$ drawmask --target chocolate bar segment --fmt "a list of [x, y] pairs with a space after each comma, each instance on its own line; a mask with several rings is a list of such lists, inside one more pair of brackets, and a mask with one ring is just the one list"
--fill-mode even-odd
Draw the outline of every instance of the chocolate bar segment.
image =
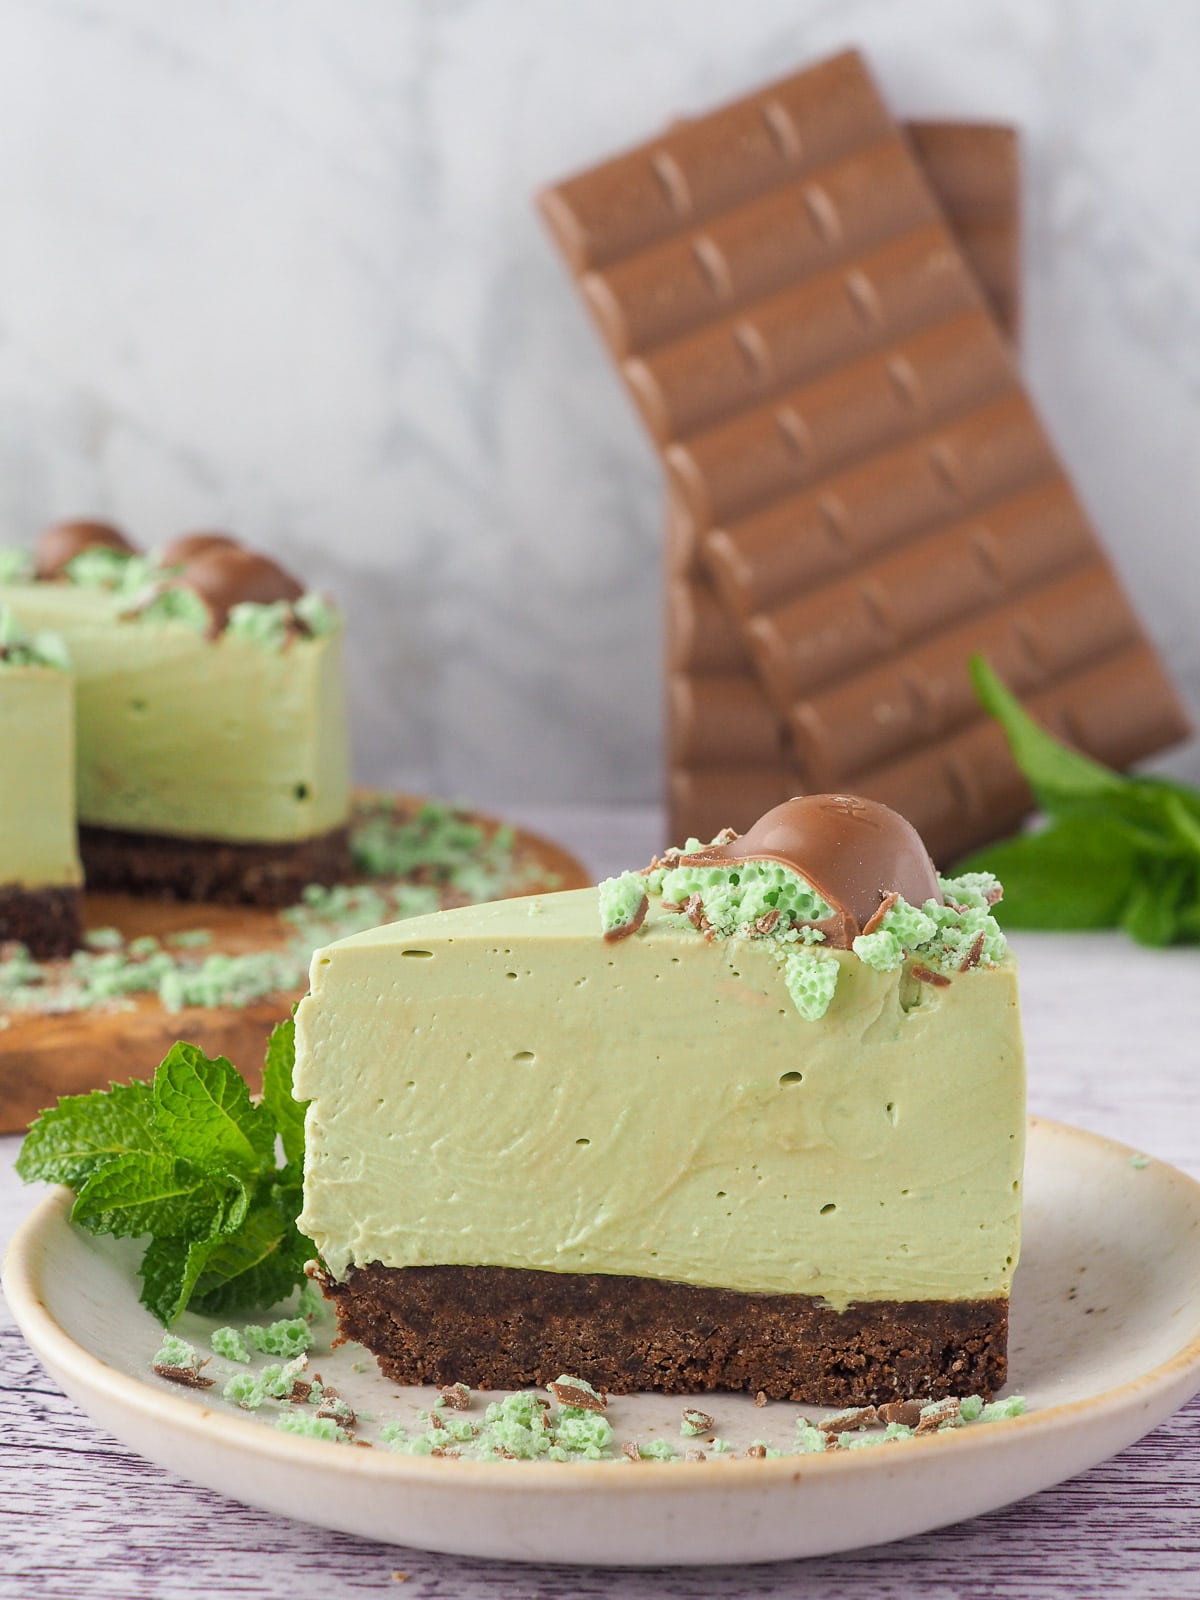
[[[669, 133], [555, 189], [542, 202], [693, 524], [691, 538], [788, 733], [784, 762], [797, 772], [797, 790], [847, 783], [872, 796], [874, 778], [924, 752], [931, 773], [952, 772], [978, 827], [1006, 828], [1020, 789], [990, 766], [964, 788], [960, 760], [941, 761], [982, 718], [966, 679], [967, 655], [981, 648], [1048, 712], [1077, 699], [1081, 675], [1149, 646], [1023, 391], [1009, 347], [913, 153], [923, 149], [961, 211], [988, 284], [1015, 270], [1018, 236], [1010, 208], [1017, 163], [1012, 135], [995, 133], [982, 155], [942, 129], [903, 133], [891, 122], [862, 62], [852, 51]], [[1188, 724], [1162, 669], [1143, 674], [1147, 729], [1169, 744]], [[952, 830], [935, 798], [907, 812], [921, 829], [943, 828], [932, 845], [943, 859]]]
[[[710, 703], [768, 705], [738, 629], [698, 558], [695, 520], [672, 496], [667, 516], [667, 797], [670, 839], [712, 838], [727, 824], [742, 830], [756, 817], [806, 786], [781, 722], [768, 764], [740, 759], [697, 730], [697, 718]], [[987, 278], [994, 310], [1011, 336], [1019, 302], [1017, 259], [1019, 176], [1015, 131], [994, 124], [910, 124], [907, 132], [932, 167], [926, 169], [978, 276]], [[652, 431], [682, 437], [750, 402], [761, 363], [749, 363], [745, 323], [722, 324], [626, 366], [626, 376]], [[896, 625], [926, 626], [940, 596], [952, 607], [963, 604], [956, 565], [943, 574], [941, 553], [931, 548], [929, 565], [914, 563], [902, 547], [894, 568], [884, 568], [864, 595], [857, 579], [847, 580], [842, 628], [828, 626], [829, 609], [819, 597], [814, 606], [813, 629], [820, 629], [824, 648], [814, 653], [829, 678], [892, 647]], [[756, 309], [754, 349], [766, 348], [774, 375], [795, 380], [824, 366], [832, 326], [867, 327], [837, 278], [834, 295], [813, 296], [808, 285], [786, 292]], [[891, 285], [903, 285], [916, 304], [926, 281], [921, 272], [903, 270], [903, 265], [929, 264], [929, 278], [945, 295], [967, 280], [957, 263], [951, 276], [937, 273], [946, 252], [928, 253], [930, 231], [918, 230], [901, 241], [902, 258], [884, 274]], [[1020, 554], [1051, 568], [1067, 539], [1057, 527], [1045, 549], [1041, 540], [1023, 544]], [[1006, 241], [1005, 249], [981, 261], [975, 251], [985, 225], [989, 240]], [[671, 423], [654, 426], [653, 406], [670, 407]], [[931, 567], [939, 581], [927, 586], [922, 576]], [[900, 604], [891, 600], [892, 586], [901, 585]], [[1012, 555], [1004, 545], [998, 559], [1007, 563]], [[1004, 417], [997, 419], [998, 435], [1005, 438]], [[1026, 804], [1025, 790], [1018, 785], [1019, 807]], [[761, 708], [750, 719], [761, 729]]]
[[803, 73], [699, 118], [677, 120], [657, 140], [543, 192], [538, 202], [555, 238], [576, 273], [624, 259], [780, 184], [846, 149], [890, 133], [890, 121], [863, 70], [856, 52], [845, 52]]
[[995, 312], [998, 321], [1016, 343], [1020, 334], [1020, 160], [1016, 130], [997, 124], [920, 121], [904, 125], [913, 151], [942, 207], [976, 279]]

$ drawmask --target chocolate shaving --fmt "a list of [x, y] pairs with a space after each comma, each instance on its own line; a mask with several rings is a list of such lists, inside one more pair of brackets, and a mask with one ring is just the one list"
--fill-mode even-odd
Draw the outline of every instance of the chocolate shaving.
[[872, 934], [878, 930], [887, 914], [900, 899], [898, 892], [893, 891], [884, 897], [880, 905], [864, 926], [862, 931], [864, 936]]
[[766, 1457], [766, 1446], [762, 1444], [752, 1444], [745, 1450], [744, 1454], [745, 1458], [762, 1459]]
[[357, 1416], [353, 1409], [346, 1409], [327, 1406], [323, 1402], [316, 1412], [316, 1417], [334, 1420], [347, 1430], [353, 1429], [357, 1423]]
[[793, 927], [810, 927], [823, 934], [825, 945], [835, 949], [849, 949], [857, 932], [857, 926], [844, 911], [837, 910], [829, 917], [816, 921], [803, 922], [793, 921]]
[[986, 904], [990, 907], [998, 903], [1003, 897], [1003, 886], [997, 883], [990, 887], [986, 892], [984, 896]]
[[442, 1446], [438, 1445], [431, 1448], [430, 1455], [433, 1457], [441, 1457], [459, 1459], [459, 1451], [449, 1446]]
[[858, 1430], [875, 1425], [878, 1420], [878, 1410], [873, 1404], [867, 1406], [842, 1412], [818, 1422], [817, 1426], [820, 1431], [828, 1435], [848, 1431]]
[[603, 1412], [606, 1408], [606, 1397], [592, 1393], [588, 1390], [571, 1384], [560, 1382], [552, 1382], [546, 1386], [560, 1405], [596, 1412]]
[[921, 1416], [915, 1430], [916, 1435], [924, 1435], [938, 1430], [942, 1424], [957, 1419], [960, 1413], [960, 1401], [952, 1397], [926, 1408], [926, 1414]]
[[[154, 1363], [153, 1368], [155, 1373], [166, 1380], [185, 1387], [204, 1388], [213, 1386], [214, 1379], [205, 1375], [196, 1367], [171, 1365], [164, 1363]], [[208, 1364], [206, 1359], [200, 1366]]]
[[294, 1382], [289, 1399], [295, 1402], [306, 1401], [312, 1390], [312, 1383], [298, 1379]]
[[659, 870], [672, 870], [678, 863], [682, 856], [682, 851], [675, 847], [670, 847], [664, 851], [662, 856], [655, 855], [649, 865], [641, 870], [641, 875], [645, 876]]
[[643, 892], [638, 906], [630, 920], [623, 924], [605, 931], [604, 938], [606, 942], [615, 942], [634, 934], [643, 924], [648, 911], [649, 904], [647, 895]]
[[985, 933], [981, 930], [977, 935], [966, 955], [959, 969], [961, 973], [977, 967], [983, 954], [985, 942]]
[[771, 933], [780, 919], [781, 913], [776, 907], [756, 920], [755, 927], [758, 932], [765, 935]]
[[663, 910], [673, 913], [679, 913], [683, 911], [683, 906], [677, 902], [669, 902], [664, 899], [661, 903]]
[[622, 1447], [622, 1452], [626, 1457], [632, 1461], [641, 1461], [643, 1458], [637, 1441], [627, 1441]]
[[920, 981], [939, 988], [949, 987], [951, 980], [943, 974], [937, 973], [922, 965], [913, 965], [910, 970], [913, 977]]
[[764, 1390], [760, 1390], [755, 1395], [754, 1402], [755, 1407], [760, 1408], [766, 1407], [767, 1397]]
[[712, 1416], [695, 1408], [684, 1408], [682, 1415], [683, 1422], [695, 1433], [707, 1432], [714, 1427], [714, 1420]]
[[439, 1395], [445, 1406], [451, 1409], [463, 1411], [469, 1408], [470, 1400], [470, 1393], [468, 1387], [460, 1382], [452, 1385], [442, 1386], [439, 1390]]
[[893, 1402], [878, 1407], [878, 1419], [886, 1425], [896, 1424], [914, 1429], [919, 1422], [922, 1405], [921, 1401], [909, 1400], [900, 1402]]
[[703, 1461], [707, 1459], [707, 1454], [702, 1450], [693, 1448], [685, 1451], [684, 1459], [690, 1461]]
[[724, 827], [712, 841], [712, 846], [722, 846], [730, 843], [736, 840], [739, 836], [736, 830], [730, 827]]
[[683, 909], [689, 920], [697, 930], [707, 932], [711, 930], [711, 924], [705, 914], [701, 895], [697, 892], [690, 896]]
[[430, 1429], [445, 1430], [446, 1424], [436, 1410], [430, 1411]]

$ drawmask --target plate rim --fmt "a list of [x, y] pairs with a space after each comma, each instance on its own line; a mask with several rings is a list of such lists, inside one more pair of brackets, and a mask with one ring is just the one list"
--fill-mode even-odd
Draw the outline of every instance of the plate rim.
[[[329, 1450], [328, 1442], [298, 1437], [224, 1411], [200, 1405], [113, 1367], [78, 1343], [51, 1314], [39, 1289], [39, 1248], [47, 1231], [62, 1221], [73, 1198], [71, 1189], [56, 1184], [17, 1228], [5, 1253], [0, 1281], [22, 1337], [53, 1372], [67, 1373], [86, 1393], [100, 1388], [124, 1413], [134, 1412], [144, 1421], [168, 1425], [186, 1435], [268, 1460], [303, 1468], [322, 1462], [342, 1474], [404, 1485], [445, 1487], [456, 1480], [482, 1491], [564, 1495], [593, 1494], [602, 1489], [627, 1490], [636, 1482], [637, 1492], [720, 1492], [846, 1472], [891, 1474], [897, 1465], [895, 1452], [857, 1451], [751, 1459], [735, 1458], [690, 1462], [686, 1480], [674, 1473], [629, 1476], [611, 1471], [617, 1462], [521, 1462], [516, 1472], [511, 1462], [410, 1457], [383, 1450]], [[1083, 1398], [1044, 1407], [1007, 1420], [1001, 1436], [993, 1428], [961, 1429], [906, 1441], [905, 1459], [934, 1448], [955, 1453], [948, 1461], [996, 1444], [1058, 1433], [1082, 1417], [1099, 1423], [1170, 1387], [1190, 1372], [1200, 1391], [1200, 1326], [1198, 1322], [1183, 1346], [1170, 1357], [1124, 1383]], [[1109, 1136], [1049, 1118], [1029, 1116], [1028, 1131], [1104, 1149], [1127, 1160], [1142, 1153]], [[1150, 1160], [1188, 1193], [1200, 1219], [1200, 1180], [1165, 1161]]]

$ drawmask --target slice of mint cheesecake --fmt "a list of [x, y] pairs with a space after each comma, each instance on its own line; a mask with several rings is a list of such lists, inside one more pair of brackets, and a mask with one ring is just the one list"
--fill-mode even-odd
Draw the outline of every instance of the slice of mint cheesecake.
[[0, 604], [0, 944], [21, 943], [39, 960], [69, 955], [81, 940], [80, 891], [82, 872], [76, 844], [74, 777], [74, 687], [69, 657], [60, 636], [28, 632], [11, 609]]
[[618, 1391], [742, 1389], [833, 1406], [995, 1391], [1005, 1379], [1008, 1296], [1019, 1250], [1025, 1070], [1014, 965], [991, 911], [999, 887], [986, 877], [941, 881], [911, 826], [882, 806], [845, 796], [812, 796], [777, 807], [744, 836], [678, 852], [593, 889], [454, 910], [363, 933], [317, 952], [297, 1021], [296, 1096], [309, 1101], [303, 1230], [316, 1242], [344, 1333], [367, 1344], [393, 1381], [503, 1387], [546, 1382], [566, 1370]]

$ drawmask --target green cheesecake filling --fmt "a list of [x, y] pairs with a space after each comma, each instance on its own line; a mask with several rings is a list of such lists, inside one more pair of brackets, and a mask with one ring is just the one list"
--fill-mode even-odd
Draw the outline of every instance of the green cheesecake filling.
[[[927, 982], [911, 955], [882, 970], [851, 951], [805, 946], [834, 977], [820, 1022], [804, 1020], [773, 942], [740, 934], [705, 939], [686, 916], [651, 903], [636, 930], [614, 940], [599, 938], [600, 895], [593, 889], [455, 910], [363, 933], [317, 952], [297, 1021], [296, 1093], [309, 1107], [303, 1228], [338, 1278], [351, 1266], [479, 1265], [652, 1277], [741, 1291], [816, 1295], [837, 1308], [859, 1300], [968, 1300], [1007, 1295], [1018, 1253], [1024, 1122], [1024, 1071], [1014, 963], [1007, 957]], [[623, 891], [609, 909], [631, 923], [641, 908]]]
[[44, 632], [27, 633], [9, 608], [0, 605], [0, 885], [28, 890], [77, 886], [82, 878], [76, 843], [74, 784], [74, 689], [67, 652], [60, 637]]
[[[129, 572], [147, 562], [90, 549], [72, 562], [72, 582], [0, 582], [0, 601], [14, 604], [29, 629], [51, 629], [65, 637], [77, 678], [76, 800], [80, 822], [94, 826], [241, 842], [282, 842], [310, 838], [344, 825], [349, 810], [349, 772], [341, 632], [328, 606], [306, 595], [314, 625], [304, 633], [286, 632], [275, 607], [234, 607], [242, 616], [216, 638], [205, 637], [194, 616], [146, 612], [130, 617]], [[162, 596], [187, 593], [167, 588]]]

